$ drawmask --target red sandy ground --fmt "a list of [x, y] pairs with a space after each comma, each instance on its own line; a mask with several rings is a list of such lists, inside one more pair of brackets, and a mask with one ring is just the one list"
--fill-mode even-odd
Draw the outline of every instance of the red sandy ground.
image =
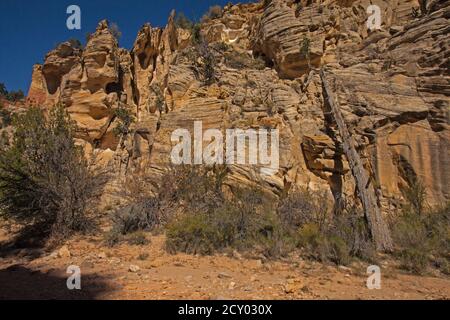
[[[3, 252], [0, 257], [0, 299], [205, 299], [450, 299], [450, 278], [439, 275], [418, 276], [405, 273], [397, 268], [394, 262], [387, 260], [381, 263], [382, 273], [382, 290], [369, 290], [366, 286], [366, 269], [369, 264], [355, 263], [348, 268], [324, 265], [294, 257], [281, 261], [267, 261], [244, 258], [238, 254], [209, 256], [169, 255], [164, 249], [164, 236], [153, 236], [150, 244], [143, 246], [122, 245], [112, 248], [105, 247], [101, 238], [88, 237], [74, 238], [66, 243], [71, 257], [57, 257], [39, 249], [26, 249]], [[81, 290], [69, 291], [66, 286], [67, 277], [66, 270], [69, 265], [77, 265], [82, 269]], [[0, 244], [4, 244], [10, 236], [4, 229], [0, 234]], [[130, 272], [130, 265], [138, 266], [140, 270], [136, 272]]]

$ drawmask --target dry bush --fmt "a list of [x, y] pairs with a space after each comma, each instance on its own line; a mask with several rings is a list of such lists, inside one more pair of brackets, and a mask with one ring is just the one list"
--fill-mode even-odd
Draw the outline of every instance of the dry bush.
[[[166, 249], [172, 253], [179, 251], [194, 254], [210, 254], [230, 248], [247, 252], [260, 253], [270, 257], [276, 257], [285, 254], [291, 250], [287, 245], [294, 245], [294, 241], [288, 241], [278, 217], [274, 214], [273, 205], [266, 196], [258, 190], [242, 189], [235, 188], [232, 195], [225, 196], [222, 191], [223, 181], [226, 175], [226, 167], [221, 166], [213, 168], [193, 167], [182, 167], [172, 174], [178, 182], [174, 188], [168, 188], [170, 194], [175, 195], [183, 209], [167, 226]], [[168, 184], [171, 185], [171, 180], [167, 179]]]
[[224, 167], [207, 168], [184, 166], [175, 166], [170, 168], [162, 175], [159, 186], [154, 186], [154, 178], [144, 173], [137, 174], [127, 178], [123, 189], [117, 194], [125, 201], [126, 205], [114, 211], [112, 215], [113, 225], [105, 241], [111, 245], [118, 243], [125, 235], [139, 231], [154, 231], [166, 225], [178, 212], [183, 211], [207, 212], [218, 206], [222, 202], [221, 182], [226, 172]]
[[266, 66], [265, 61], [260, 57], [253, 58], [252, 56], [244, 52], [233, 51], [225, 54], [225, 65], [231, 68], [240, 70], [241, 69], [247, 68], [259, 70], [264, 70]]
[[330, 218], [330, 210], [328, 201], [326, 195], [323, 193], [314, 193], [308, 190], [298, 190], [290, 193], [286, 198], [282, 199], [278, 208], [278, 213], [281, 219], [286, 226], [290, 226], [296, 228], [309, 223], [313, 223], [318, 225], [320, 230], [324, 230], [325, 229]]
[[296, 190], [283, 199], [280, 203], [277, 211], [284, 226], [296, 234], [296, 240], [299, 247], [303, 248], [307, 256], [316, 260], [323, 262], [329, 261], [338, 264], [345, 265], [350, 263], [353, 258], [358, 258], [369, 261], [376, 261], [375, 249], [371, 240], [367, 224], [361, 212], [352, 207], [348, 207], [339, 214], [332, 215], [332, 210], [325, 193], [315, 193], [305, 190]]
[[262, 194], [255, 190], [237, 190], [230, 199], [224, 199], [220, 206], [216, 207], [209, 211], [193, 212], [187, 212], [169, 224], [167, 231], [166, 249], [171, 253], [180, 252], [208, 255], [223, 251], [230, 248], [245, 252], [250, 252], [254, 254], [262, 254], [269, 258], [274, 258], [282, 256], [292, 251], [295, 246], [295, 241], [285, 232], [278, 218]]

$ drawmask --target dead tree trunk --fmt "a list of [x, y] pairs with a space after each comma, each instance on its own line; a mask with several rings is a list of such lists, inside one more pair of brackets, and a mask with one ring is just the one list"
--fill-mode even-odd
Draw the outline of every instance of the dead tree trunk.
[[393, 247], [392, 241], [388, 227], [382, 217], [380, 208], [379, 208], [373, 184], [369, 180], [369, 176], [364, 167], [362, 160], [355, 147], [355, 141], [349, 132], [343, 116], [339, 108], [339, 104], [326, 78], [325, 72], [321, 69], [321, 77], [325, 93], [333, 116], [337, 125], [339, 133], [342, 139], [344, 152], [349, 162], [350, 167], [355, 180], [358, 191], [364, 210], [365, 215], [371, 234], [373, 240], [376, 246], [378, 251], [392, 251]]

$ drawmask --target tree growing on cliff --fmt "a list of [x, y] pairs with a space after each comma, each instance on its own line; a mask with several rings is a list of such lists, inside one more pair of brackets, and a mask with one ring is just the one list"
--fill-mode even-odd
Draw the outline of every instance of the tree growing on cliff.
[[213, 5], [215, 6], [211, 6], [201, 19], [201, 22], [204, 23], [208, 22], [214, 19], [216, 19], [222, 17], [223, 13], [223, 11], [222, 7], [218, 5]]
[[0, 83], [0, 94], [1, 96], [5, 96], [6, 97], [8, 93], [8, 92], [4, 83]]
[[183, 12], [179, 12], [181, 13], [177, 13], [175, 19], [175, 25], [179, 28], [185, 29], [188, 30], [192, 30], [192, 29], [194, 26], [194, 22], [187, 17]]
[[135, 120], [132, 114], [129, 109], [120, 104], [119, 108], [115, 109], [114, 114], [118, 122], [116, 126], [113, 130], [114, 134], [119, 137], [124, 136], [130, 133], [130, 129], [131, 125], [135, 122]]
[[311, 67], [311, 58], [310, 60], [311, 53], [310, 55], [311, 48], [310, 50], [311, 44], [311, 40], [307, 37], [305, 35], [301, 43], [300, 44], [300, 52], [303, 57], [307, 60], [308, 66], [310, 69]]
[[86, 227], [85, 219], [89, 200], [95, 197], [103, 179], [100, 175], [93, 172], [89, 167], [82, 149], [75, 144], [74, 139], [75, 128], [64, 109], [59, 106], [49, 111], [48, 118], [40, 108], [29, 108], [26, 113], [16, 116], [13, 120], [14, 131], [11, 146], [0, 151], [0, 215], [19, 223], [37, 225], [43, 228], [42, 232], [46, 233], [51, 232], [55, 235], [66, 235], [68, 231], [80, 230]]
[[0, 101], [0, 128], [9, 126], [11, 123], [12, 117], [11, 112], [6, 109], [2, 104]]

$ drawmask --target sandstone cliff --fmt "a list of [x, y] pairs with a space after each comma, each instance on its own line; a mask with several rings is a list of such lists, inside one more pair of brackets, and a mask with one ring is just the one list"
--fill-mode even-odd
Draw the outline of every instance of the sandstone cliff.
[[[243, 165], [229, 166], [228, 184], [257, 184], [276, 196], [296, 186], [327, 191], [336, 204], [355, 198], [355, 181], [342, 146], [343, 142], [327, 101], [320, 69], [326, 73], [350, 133], [384, 212], [390, 212], [402, 202], [402, 192], [414, 178], [419, 178], [427, 188], [429, 203], [435, 205], [450, 201], [449, 52], [450, 2], [446, 1], [387, 0], [319, 1], [270, 0], [252, 4], [225, 6], [222, 17], [201, 24], [201, 34], [208, 40], [215, 62], [215, 81], [206, 84], [196, 71], [197, 60], [192, 57], [191, 31], [176, 27], [173, 12], [165, 28], [155, 28], [146, 23], [139, 32], [132, 50], [120, 49], [105, 20], [101, 22], [82, 51], [64, 42], [47, 55], [43, 64], [34, 66], [28, 101], [45, 107], [62, 102], [80, 128], [79, 139], [89, 152], [94, 152], [107, 162], [117, 177], [145, 170], [156, 179], [168, 164], [171, 148], [170, 134], [177, 128], [192, 129], [194, 120], [203, 120], [203, 130], [210, 128], [278, 128], [280, 133], [280, 169], [276, 175], [264, 175], [256, 168]], [[121, 139], [112, 133], [117, 121], [114, 110], [123, 104], [136, 118], [131, 134]], [[382, 21], [381, 30], [371, 31], [367, 29], [367, 8], [371, 3], [381, 7]]]

